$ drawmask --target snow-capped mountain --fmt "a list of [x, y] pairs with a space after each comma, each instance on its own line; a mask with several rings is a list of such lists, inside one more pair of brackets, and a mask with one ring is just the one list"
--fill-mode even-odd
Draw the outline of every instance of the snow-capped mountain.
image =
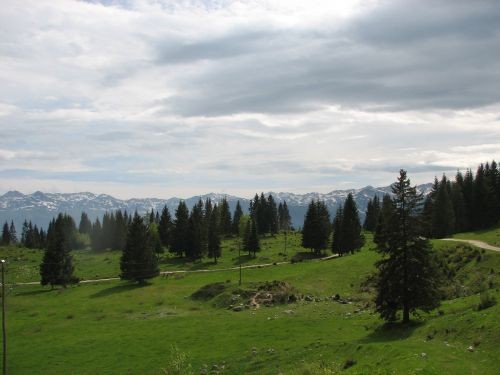
[[[82, 212], [86, 212], [92, 221], [101, 216], [105, 213], [119, 209], [131, 212], [136, 211], [141, 214], [151, 211], [151, 209], [160, 211], [166, 204], [173, 217], [180, 198], [159, 199], [155, 198], [136, 198], [125, 200], [118, 199], [106, 194], [97, 195], [89, 192], [73, 193], [44, 193], [39, 191], [26, 195], [16, 191], [10, 191], [0, 197], [0, 223], [13, 220], [19, 232], [25, 219], [41, 227], [46, 228], [51, 219], [59, 213], [64, 212], [74, 217], [76, 223], [78, 224]], [[286, 200], [292, 219], [292, 223], [296, 228], [301, 227], [308, 205], [312, 199], [318, 199], [325, 202], [332, 216], [338, 207], [343, 204], [348, 194], [352, 193], [360, 212], [360, 216], [363, 221], [368, 200], [377, 195], [381, 197], [391, 191], [390, 186], [377, 188], [367, 186], [361, 189], [337, 190], [325, 194], [319, 193], [296, 194], [279, 192], [280, 193], [270, 192], [278, 203]], [[218, 202], [225, 196], [232, 212], [235, 208], [238, 200], [244, 211], [248, 211], [250, 199], [221, 194], [211, 193], [206, 195], [190, 197], [184, 200], [190, 209], [199, 199], [205, 200], [209, 198], [214, 202]], [[419, 191], [425, 195], [431, 190], [431, 183], [418, 186]]]

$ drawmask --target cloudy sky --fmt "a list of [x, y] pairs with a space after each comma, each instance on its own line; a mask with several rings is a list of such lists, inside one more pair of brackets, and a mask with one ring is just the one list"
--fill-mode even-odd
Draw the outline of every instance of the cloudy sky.
[[122, 197], [186, 197], [213, 191], [250, 197], [256, 191], [321, 192], [368, 185], [383, 186], [393, 182], [400, 167], [408, 170], [413, 183], [427, 182], [444, 172], [453, 175], [457, 169], [475, 168], [478, 163], [500, 157], [500, 5], [499, 1], [441, 1], [403, 0], [399, 1], [207, 0], [136, 1], [2, 0], [0, 19], [0, 194], [9, 190], [64, 192], [89, 191]]

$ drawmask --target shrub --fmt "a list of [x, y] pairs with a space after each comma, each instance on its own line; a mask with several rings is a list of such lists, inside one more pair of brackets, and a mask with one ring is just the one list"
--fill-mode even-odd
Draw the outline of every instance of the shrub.
[[496, 301], [495, 297], [486, 292], [480, 294], [480, 301], [476, 307], [476, 310], [479, 311], [490, 307], [495, 305]]
[[189, 363], [189, 359], [187, 354], [180, 351], [176, 345], [171, 345], [170, 353], [167, 367], [161, 369], [164, 375], [195, 375], [192, 369], [192, 365]]

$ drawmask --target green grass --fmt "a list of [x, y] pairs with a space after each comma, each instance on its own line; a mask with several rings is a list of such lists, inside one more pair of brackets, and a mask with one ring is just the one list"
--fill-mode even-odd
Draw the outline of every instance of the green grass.
[[[290, 261], [293, 256], [297, 254], [309, 255], [310, 251], [300, 247], [301, 237], [299, 233], [290, 233], [287, 237], [287, 247], [285, 252], [284, 234], [264, 237], [261, 241], [261, 251], [254, 257], [243, 251], [238, 257], [238, 241], [235, 237], [222, 241], [222, 256], [216, 265], [212, 259], [205, 258], [196, 262], [192, 262], [184, 258], [179, 258], [168, 252], [161, 256], [159, 265], [161, 271], [212, 269], [219, 269], [237, 267], [240, 263], [244, 266], [249, 265]], [[75, 268], [75, 276], [83, 280], [116, 277], [120, 274], [119, 263], [122, 251], [116, 250], [108, 250], [97, 252], [86, 250], [76, 250], [72, 251]], [[10, 283], [30, 282], [39, 281], [39, 268], [43, 255], [43, 250], [37, 249], [30, 249], [14, 246], [0, 247], [0, 257], [8, 260], [7, 277]]]
[[[444, 302], [438, 311], [423, 315], [410, 326], [386, 327], [374, 312], [369, 292], [359, 286], [374, 270], [374, 263], [380, 255], [370, 250], [371, 242], [355, 255], [320, 262], [304, 262], [264, 268], [243, 270], [243, 286], [271, 280], [287, 281], [301, 293], [320, 298], [321, 302], [302, 302], [239, 312], [212, 307], [212, 300], [202, 301], [189, 298], [193, 293], [209, 283], [220, 282], [236, 287], [238, 271], [184, 274], [166, 278], [158, 277], [145, 287], [117, 281], [80, 285], [52, 291], [38, 286], [10, 286], [7, 297], [7, 315], [9, 346], [9, 372], [15, 374], [161, 374], [163, 369], [169, 366], [172, 343], [185, 354], [194, 374], [199, 374], [201, 369], [224, 365], [226, 374], [325, 374], [329, 373], [402, 374], [496, 374], [500, 353], [499, 304], [480, 311], [475, 310], [481, 298], [471, 287], [481, 274], [493, 271], [490, 284], [479, 283], [499, 301], [498, 274], [500, 267], [500, 254], [487, 251], [481, 254], [481, 259], [468, 259], [461, 244], [435, 241], [434, 246], [441, 253], [450, 252], [458, 283], [469, 288], [466, 296]], [[95, 276], [107, 272], [117, 264], [117, 254], [92, 254], [83, 252], [75, 255], [82, 265], [79, 272]], [[269, 239], [268, 253], [264, 251], [257, 256], [272, 262], [282, 258], [279, 238]], [[21, 272], [40, 253], [27, 253], [23, 259], [9, 264], [9, 278], [16, 277], [15, 270]], [[216, 267], [226, 267], [238, 261], [230, 247], [236, 246], [229, 241], [224, 244], [223, 261]], [[338, 293], [351, 304], [343, 304], [325, 299]], [[357, 363], [345, 371], [340, 369], [349, 358]], [[190, 264], [166, 264], [162, 266], [191, 268]], [[304, 250], [296, 248], [287, 256]], [[262, 259], [249, 259], [260, 264]]]
[[473, 232], [468, 232], [460, 233], [453, 235], [453, 238], [461, 239], [465, 239], [476, 240], [482, 241], [494, 246], [500, 246], [500, 226], [490, 229]]

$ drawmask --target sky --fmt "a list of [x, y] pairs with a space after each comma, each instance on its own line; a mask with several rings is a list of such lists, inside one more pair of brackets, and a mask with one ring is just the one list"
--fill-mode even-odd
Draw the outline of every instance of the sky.
[[406, 169], [413, 184], [429, 182], [445, 173], [449, 176], [500, 156], [500, 1], [384, 0], [327, 1], [311, 0], [177, 0], [137, 1], [1, 0], [0, 19], [0, 193], [15, 189], [28, 194], [35, 191], [108, 193], [117, 197], [185, 197], [213, 192], [249, 197], [258, 191], [321, 192], [367, 186], [386, 186], [395, 180], [400, 168]]

